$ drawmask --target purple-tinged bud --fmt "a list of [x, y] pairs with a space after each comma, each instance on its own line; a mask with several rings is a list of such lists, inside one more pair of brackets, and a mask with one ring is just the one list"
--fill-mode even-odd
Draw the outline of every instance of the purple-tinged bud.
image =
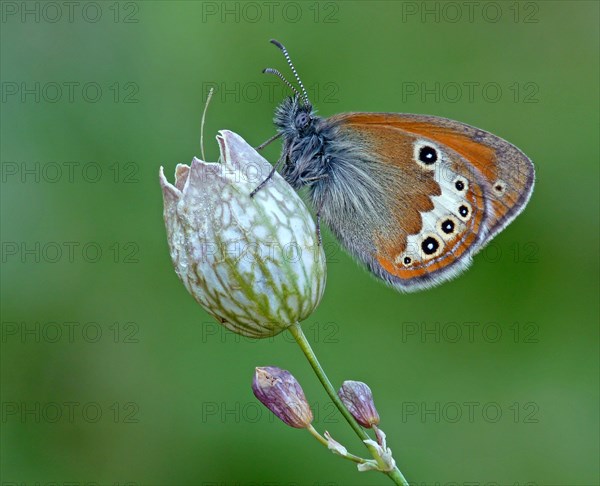
[[275, 367], [256, 367], [252, 388], [255, 396], [272, 412], [280, 419], [288, 425], [297, 428], [305, 428], [313, 422], [313, 414], [298, 381], [288, 371]]
[[356, 381], [344, 381], [338, 392], [338, 395], [345, 406], [360, 425], [366, 428], [372, 428], [373, 425], [379, 425], [380, 418], [375, 406], [371, 390], [365, 383]]

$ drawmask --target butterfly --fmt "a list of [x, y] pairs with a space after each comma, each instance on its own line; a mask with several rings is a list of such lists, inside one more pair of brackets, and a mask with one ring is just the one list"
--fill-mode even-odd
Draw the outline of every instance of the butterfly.
[[294, 93], [279, 105], [273, 118], [278, 133], [257, 148], [263, 147], [281, 137], [283, 142], [282, 153], [271, 174], [252, 192], [251, 197], [267, 183], [274, 172], [281, 167], [281, 175], [295, 189], [305, 188], [316, 213], [319, 242], [321, 221], [327, 224], [344, 248], [378, 277], [400, 291], [408, 292], [431, 287], [455, 277], [470, 265], [475, 254], [522, 212], [531, 196], [535, 177], [533, 163], [523, 152], [498, 136], [460, 122], [436, 116], [393, 113], [344, 113], [325, 118], [317, 116], [286, 48], [276, 40], [271, 40], [283, 53], [300, 89], [296, 89], [277, 69], [267, 68], [262, 72], [277, 75]]

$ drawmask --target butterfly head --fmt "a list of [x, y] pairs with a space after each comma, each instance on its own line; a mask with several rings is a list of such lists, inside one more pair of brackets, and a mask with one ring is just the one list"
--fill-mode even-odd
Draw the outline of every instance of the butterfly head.
[[315, 122], [317, 118], [313, 109], [312, 105], [301, 100], [300, 96], [296, 95], [283, 100], [276, 110], [274, 118], [274, 123], [286, 139], [302, 138], [311, 135], [315, 130]]

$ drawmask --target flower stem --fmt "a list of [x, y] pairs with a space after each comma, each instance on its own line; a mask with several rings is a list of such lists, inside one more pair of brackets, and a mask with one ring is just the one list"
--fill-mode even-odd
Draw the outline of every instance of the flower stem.
[[307, 428], [308, 431], [322, 444], [326, 447], [328, 447], [328, 443], [326, 439], [322, 436], [320, 435], [318, 431], [316, 431], [312, 425], [313, 424], [309, 424]]
[[[314, 371], [330, 398], [353, 429], [357, 435], [363, 441], [371, 439], [356, 421], [341, 401], [322, 367], [319, 362], [299, 323], [297, 323], [287, 328], [288, 329], [302, 350]], [[408, 482], [396, 466], [392, 471], [385, 472], [398, 486], [409, 486]], [[368, 444], [365, 444], [378, 464], [384, 469], [385, 465], [374, 447]]]

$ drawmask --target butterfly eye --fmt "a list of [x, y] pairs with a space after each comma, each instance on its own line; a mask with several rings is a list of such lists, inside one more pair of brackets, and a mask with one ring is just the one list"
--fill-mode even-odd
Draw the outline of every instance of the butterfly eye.
[[306, 127], [309, 123], [310, 119], [307, 113], [303, 112], [301, 112], [296, 116], [295, 123], [297, 128], [301, 129]]

